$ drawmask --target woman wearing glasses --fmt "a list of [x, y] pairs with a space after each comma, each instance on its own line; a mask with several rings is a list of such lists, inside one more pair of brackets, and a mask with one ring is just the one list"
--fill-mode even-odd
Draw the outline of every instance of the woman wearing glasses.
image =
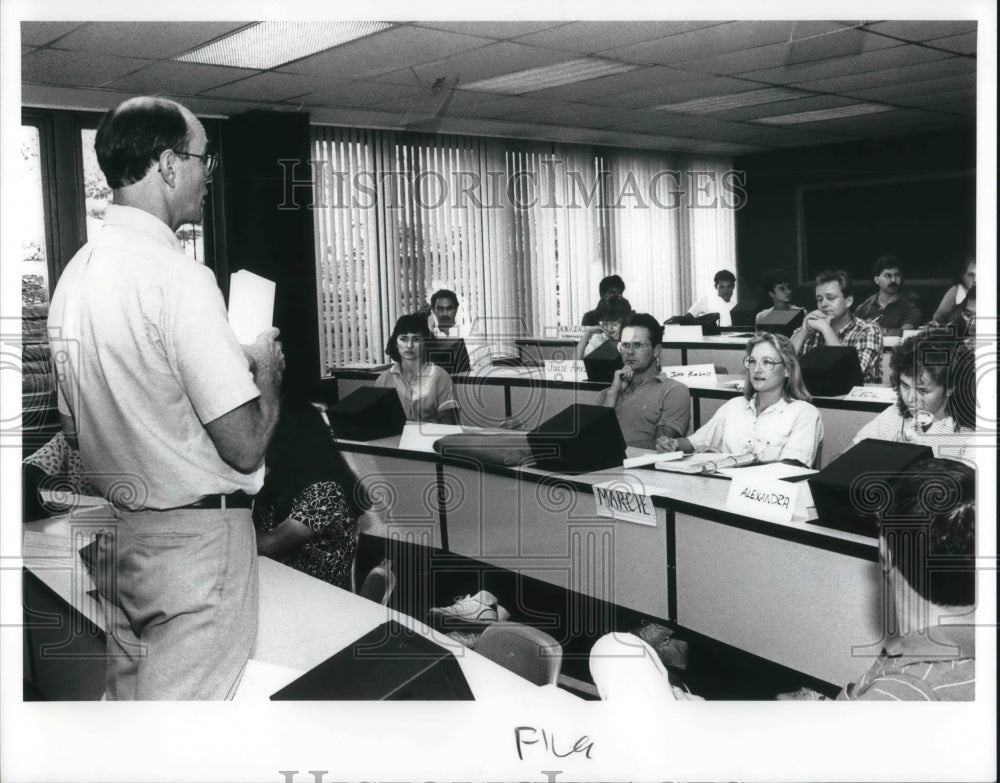
[[402, 316], [397, 321], [384, 351], [393, 359], [393, 365], [376, 379], [375, 386], [381, 388], [395, 388], [408, 421], [427, 423], [459, 424], [459, 406], [454, 394], [452, 380], [446, 371], [432, 362], [424, 361], [424, 341], [431, 339], [426, 314], [417, 313]]
[[869, 438], [926, 445], [933, 449], [934, 456], [958, 459], [971, 459], [970, 447], [975, 434], [976, 416], [975, 385], [976, 381], [975, 356], [962, 340], [951, 335], [924, 331], [900, 343], [890, 357], [890, 380], [898, 395], [896, 404], [886, 409], [857, 433], [853, 443]]
[[596, 310], [597, 324], [587, 327], [577, 345], [575, 359], [582, 359], [596, 348], [606, 342], [611, 342], [616, 347], [620, 339], [623, 327], [630, 314], [630, 310], [625, 300], [620, 299], [609, 302], [602, 301]]
[[793, 461], [810, 468], [817, 461], [823, 434], [823, 426], [818, 410], [809, 402], [811, 398], [804, 386], [795, 350], [787, 338], [781, 335], [758, 333], [748, 342], [744, 359], [746, 370], [743, 397], [728, 400], [709, 421], [688, 438], [659, 438], [657, 448], [663, 451], [716, 451], [737, 455], [753, 454], [758, 462]]

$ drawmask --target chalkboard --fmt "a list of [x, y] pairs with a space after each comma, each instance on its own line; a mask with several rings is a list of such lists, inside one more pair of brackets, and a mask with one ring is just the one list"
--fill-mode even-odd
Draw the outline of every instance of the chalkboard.
[[898, 258], [906, 278], [912, 281], [943, 282], [957, 277], [964, 258], [975, 251], [975, 172], [956, 173], [929, 177], [857, 181], [798, 186], [797, 191], [800, 283], [807, 284], [825, 269], [843, 269], [859, 280], [870, 278], [872, 266], [880, 255], [891, 254]]

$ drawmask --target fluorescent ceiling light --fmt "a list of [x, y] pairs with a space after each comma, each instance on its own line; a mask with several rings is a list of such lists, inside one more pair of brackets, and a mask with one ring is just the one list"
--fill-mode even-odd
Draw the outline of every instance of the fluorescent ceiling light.
[[751, 121], [757, 123], [787, 125], [817, 122], [852, 117], [895, 110], [895, 107], [882, 104], [862, 103], [848, 106], [761, 118], [756, 119]]
[[771, 87], [727, 95], [690, 100], [685, 102], [655, 106], [652, 110], [691, 114], [705, 114], [807, 97], [810, 93], [783, 87]]
[[583, 58], [553, 65], [524, 70], [467, 84], [459, 85], [459, 89], [512, 94], [521, 94], [575, 83], [624, 72], [635, 70], [643, 66], [615, 61], [592, 58]]
[[178, 61], [257, 69], [269, 69], [363, 37], [390, 27], [390, 23], [370, 21], [312, 22], [292, 21], [260, 22], [177, 57]]

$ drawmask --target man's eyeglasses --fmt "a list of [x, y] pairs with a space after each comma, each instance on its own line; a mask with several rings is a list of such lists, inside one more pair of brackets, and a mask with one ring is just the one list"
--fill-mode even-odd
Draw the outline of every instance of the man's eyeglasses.
[[[784, 361], [776, 361], [769, 357], [766, 357], [759, 361], [759, 364], [768, 372], [772, 371], [776, 365], [784, 364]], [[758, 360], [748, 356], [743, 359], [743, 366], [748, 369], [752, 369], [756, 367], [758, 363]]]
[[619, 342], [618, 347], [620, 352], [637, 352], [641, 349], [651, 347], [651, 343], [647, 342]]
[[176, 154], [186, 157], [199, 158], [202, 162], [204, 170], [206, 176], [211, 176], [214, 171], [217, 167], [220, 160], [219, 154], [214, 152], [207, 152], [201, 155], [188, 152], [177, 152]]

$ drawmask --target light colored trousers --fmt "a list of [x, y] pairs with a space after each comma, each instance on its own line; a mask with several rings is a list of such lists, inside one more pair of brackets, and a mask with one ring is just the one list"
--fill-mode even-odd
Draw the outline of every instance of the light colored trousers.
[[111, 700], [180, 700], [233, 698], [256, 638], [258, 614], [257, 559], [255, 537], [249, 509], [182, 509], [167, 511], [119, 512], [115, 534], [103, 537], [98, 559], [98, 587], [104, 600], [108, 627], [107, 646], [106, 699]]

